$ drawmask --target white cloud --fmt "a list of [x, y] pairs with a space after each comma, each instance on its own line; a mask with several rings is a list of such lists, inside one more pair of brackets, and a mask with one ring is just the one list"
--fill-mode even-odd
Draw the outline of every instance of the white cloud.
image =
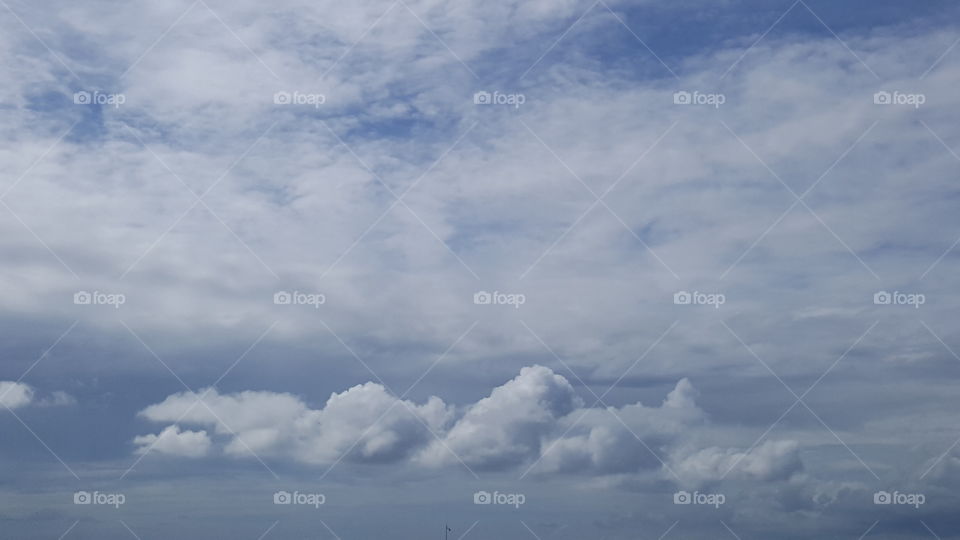
[[[250, 391], [222, 396], [214, 389], [198, 394], [185, 392], [169, 396], [162, 402], [148, 407], [139, 414], [155, 422], [172, 422], [208, 426], [217, 434], [228, 438], [224, 451], [234, 457], [250, 456], [251, 452], [260, 455], [289, 457], [307, 463], [331, 463], [348, 451], [347, 461], [397, 461], [427, 441], [430, 429], [440, 429], [449, 419], [450, 412], [439, 398], [432, 398], [422, 405], [394, 399], [381, 385], [370, 382], [332, 395], [322, 409], [312, 409], [292, 394]], [[196, 403], [201, 395], [203, 403]]]
[[587, 409], [570, 414], [559, 426], [566, 434], [550, 443], [554, 446], [546, 453], [538, 470], [542, 472], [561, 471], [574, 472], [627, 473], [660, 468], [668, 450], [684, 432], [695, 429], [704, 419], [705, 415], [695, 403], [696, 391], [688, 379], [681, 379], [659, 407], [647, 407], [639, 403], [604, 409]]
[[28, 405], [33, 401], [34, 391], [30, 386], [24, 383], [9, 381], [0, 381], [0, 405], [10, 409], [14, 409]]
[[681, 459], [671, 467], [683, 481], [696, 484], [704, 482], [718, 481], [727, 476], [756, 479], [768, 481], [784, 480], [803, 470], [803, 464], [800, 459], [798, 442], [791, 440], [768, 440], [747, 453], [741, 450], [712, 447], [703, 449]]
[[[706, 414], [695, 404], [696, 390], [687, 379], [680, 380], [659, 406], [650, 408], [639, 403], [607, 408], [587, 408], [567, 379], [544, 366], [524, 367], [515, 378], [493, 389], [489, 395], [459, 411], [434, 396], [422, 404], [398, 400], [381, 385], [370, 382], [331, 395], [323, 407], [315, 410], [292, 394], [248, 391], [224, 395], [211, 388], [197, 404], [198, 395], [185, 392], [168, 396], [163, 402], [146, 407], [140, 415], [154, 422], [175, 422], [206, 427], [223, 440], [224, 454], [238, 459], [255, 455], [310, 464], [329, 464], [341, 458], [355, 462], [407, 462], [429, 467], [466, 465], [479, 470], [501, 470], [537, 464], [535, 471], [595, 474], [636, 473], [661, 469], [658, 455], [666, 456], [688, 433], [703, 423]], [[767, 476], [774, 474], [763, 469], [769, 453], [764, 446], [758, 459], [748, 460], [748, 469]], [[137, 444], [148, 444], [155, 439], [138, 438]]]
[[211, 446], [211, 441], [206, 431], [191, 431], [187, 430], [181, 431], [177, 425], [170, 425], [157, 435], [151, 434], [135, 437], [133, 443], [140, 446], [135, 452], [140, 453], [146, 453], [151, 451], [176, 456], [195, 458], [207, 455]]
[[426, 463], [451, 463], [462, 459], [468, 466], [482, 468], [504, 468], [535, 459], [540, 453], [543, 438], [556, 428], [558, 420], [583, 404], [567, 380], [544, 366], [523, 367], [517, 377], [492, 391], [490, 395], [471, 406], [446, 435], [442, 443], [435, 442], [420, 459]]

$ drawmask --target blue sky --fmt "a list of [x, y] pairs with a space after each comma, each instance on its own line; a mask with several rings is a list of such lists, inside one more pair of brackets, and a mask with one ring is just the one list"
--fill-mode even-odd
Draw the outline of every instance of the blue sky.
[[12, 538], [383, 538], [440, 536], [447, 521], [455, 539], [956, 538], [960, 457], [956, 418], [958, 236], [960, 18], [953, 2], [701, 1], [397, 1], [256, 3], [197, 0], [157, 5], [55, 2], [0, 2], [0, 132], [0, 322], [0, 531]]

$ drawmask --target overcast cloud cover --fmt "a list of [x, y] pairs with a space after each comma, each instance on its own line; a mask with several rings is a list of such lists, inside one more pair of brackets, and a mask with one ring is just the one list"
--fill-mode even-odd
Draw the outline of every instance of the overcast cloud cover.
[[69, 2], [0, 1], [0, 537], [21, 539], [226, 538], [421, 539], [448, 536], [458, 539], [958, 538], [960, 316], [960, 7], [951, 1], [784, 0], [460, 0]]

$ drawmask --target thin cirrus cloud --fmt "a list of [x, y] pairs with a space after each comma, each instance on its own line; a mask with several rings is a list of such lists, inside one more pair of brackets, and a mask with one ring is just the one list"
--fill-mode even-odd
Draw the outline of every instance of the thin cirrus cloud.
[[[954, 398], [957, 249], [958, 52], [955, 8], [944, 2], [713, 2], [465, 1], [282, 2], [266, 12], [260, 2], [184, 2], [143, 5], [66, 1], [53, 17], [44, 6], [10, 3], [19, 18], [0, 19], [0, 121], [2, 128], [0, 201], [0, 289], [6, 333], [0, 399], [84, 479], [142, 458], [123, 480], [130, 489], [161, 490], [153, 479], [187, 469], [251, 471], [263, 463], [303, 479], [330, 469], [412, 486], [408, 498], [436, 501], [446, 493], [429, 479], [473, 471], [490, 484], [522, 476], [530, 493], [577, 507], [563, 512], [531, 510], [530, 527], [582, 520], [572, 537], [627, 537], [675, 517], [668, 495], [676, 486], [724, 489], [731, 497], [724, 523], [745, 537], [821, 534], [808, 515], [838, 536], [858, 538], [878, 516], [869, 499], [875, 489], [930, 489], [924, 524], [948, 531], [959, 467], [949, 401]], [[873, 303], [878, 290], [924, 292], [927, 302], [918, 309]], [[716, 308], [672, 304], [676, 291], [724, 292], [726, 303]], [[71, 319], [82, 322], [22, 383], [14, 383]], [[121, 306], [76, 305], [70, 300], [79, 290], [126, 295]], [[525, 294], [521, 307], [475, 304], [478, 290]], [[679, 90], [725, 95], [720, 107], [673, 104]], [[399, 398], [382, 380], [410, 380], [443, 357], [410, 397]], [[276, 305], [278, 290], [325, 294], [323, 305]], [[878, 91], [925, 95], [922, 107], [874, 104]], [[117, 107], [72, 103], [77, 91], [123, 94]], [[521, 106], [475, 105], [479, 91], [525, 95]], [[277, 92], [325, 96], [321, 106], [274, 103]], [[677, 514], [683, 525], [727, 535], [714, 519]], [[35, 439], [1, 408], [11, 425], [32, 452]], [[343, 476], [330, 475], [331, 502]]]

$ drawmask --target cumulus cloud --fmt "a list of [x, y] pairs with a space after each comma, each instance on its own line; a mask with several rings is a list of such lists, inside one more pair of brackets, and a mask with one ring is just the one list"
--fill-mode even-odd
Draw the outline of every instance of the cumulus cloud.
[[[487, 397], [459, 409], [434, 396], [421, 404], [395, 398], [382, 385], [370, 382], [331, 395], [322, 408], [313, 409], [293, 394], [253, 391], [222, 395], [213, 388], [196, 394], [182, 391], [144, 409], [139, 415], [153, 422], [168, 422], [206, 427], [222, 444], [224, 454], [236, 458], [254, 455], [310, 464], [328, 464], [340, 459], [364, 463], [406, 461], [420, 466], [435, 467], [463, 464], [478, 470], [499, 470], [536, 465], [536, 472], [607, 474], [653, 471], [661, 468], [660, 454], [667, 456], [688, 431], [703, 423], [706, 414], [696, 405], [696, 390], [687, 378], [679, 381], [659, 406], [649, 407], [639, 403], [607, 408], [587, 407], [566, 378], [541, 365], [524, 367], [515, 378], [493, 389]], [[170, 425], [158, 436], [150, 435], [136, 438], [140, 451], [154, 442], [159, 452], [191, 456], [184, 448], [202, 447], [204, 456], [211, 443], [206, 431], [180, 433], [176, 425]], [[747, 469], [768, 477], [775, 474], [766, 462], [780, 455], [764, 446], [747, 460]]]
[[561, 423], [564, 435], [552, 441], [550, 450], [543, 458], [542, 471], [591, 471], [603, 473], [622, 473], [661, 468], [661, 457], [683, 432], [701, 423], [705, 417], [704, 412], [695, 404], [696, 390], [688, 379], [681, 379], [659, 407], [647, 407], [639, 403], [603, 409], [585, 409], [569, 416]]
[[799, 454], [799, 445], [797, 441], [789, 440], [773, 441], [769, 440], [747, 452], [735, 449], [714, 447], [705, 448], [681, 459], [673, 465], [673, 469], [683, 481], [695, 484], [720, 480], [727, 476], [756, 479], [766, 481], [785, 480], [804, 469]]
[[172, 424], [156, 435], [152, 434], [134, 437], [133, 443], [139, 446], [135, 452], [140, 454], [155, 451], [162, 454], [194, 458], [206, 456], [211, 446], [211, 441], [206, 431], [191, 431], [187, 430], [181, 431], [179, 427]]
[[14, 409], [28, 405], [33, 401], [34, 395], [34, 391], [28, 384], [10, 381], [0, 381], [0, 404], [5, 407], [10, 409]]
[[444, 438], [443, 442], [436, 442], [420, 459], [426, 463], [450, 462], [459, 458], [470, 466], [481, 468], [501, 468], [522, 463], [539, 456], [543, 438], [557, 427], [557, 422], [582, 404], [571, 385], [565, 378], [542, 366], [523, 367], [517, 377], [492, 391], [490, 395], [471, 406]]
[[348, 461], [391, 462], [405, 457], [428, 440], [431, 430], [441, 429], [452, 413], [439, 398], [431, 398], [421, 405], [393, 398], [382, 385], [370, 382], [331, 395], [322, 409], [311, 409], [298, 397], [284, 393], [246, 391], [222, 396], [214, 388], [197, 393], [185, 392], [169, 396], [161, 403], [149, 406], [139, 414], [153, 422], [177, 422], [211, 427], [214, 433], [227, 439], [224, 448], [226, 454], [237, 457], [256, 455], [289, 457], [304, 463], [331, 463], [345, 454]]
[[0, 405], [13, 409], [26, 406], [52, 407], [72, 405], [76, 404], [76, 399], [71, 395], [63, 391], [54, 391], [49, 396], [39, 397], [33, 387], [25, 383], [10, 381], [0, 381]]

